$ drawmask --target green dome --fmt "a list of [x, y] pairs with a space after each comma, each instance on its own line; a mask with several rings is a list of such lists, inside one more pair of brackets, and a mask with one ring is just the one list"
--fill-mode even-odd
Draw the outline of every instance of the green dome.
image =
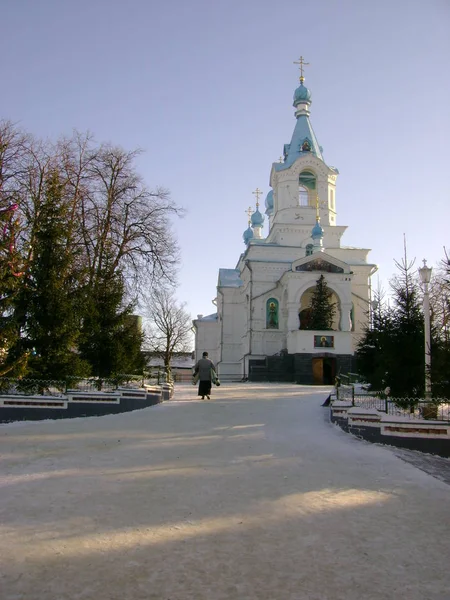
[[252, 215], [251, 217], [251, 221], [252, 227], [259, 227], [263, 226], [264, 221], [264, 217], [263, 216], [260, 212], [258, 208]]
[[252, 228], [249, 226], [243, 235], [243, 239], [245, 244], [248, 245], [251, 239], [253, 239], [254, 235]]
[[303, 85], [303, 83], [301, 83], [299, 87], [295, 90], [294, 95], [294, 99], [293, 106], [295, 107], [300, 103], [310, 103], [311, 101], [311, 94], [310, 90]]

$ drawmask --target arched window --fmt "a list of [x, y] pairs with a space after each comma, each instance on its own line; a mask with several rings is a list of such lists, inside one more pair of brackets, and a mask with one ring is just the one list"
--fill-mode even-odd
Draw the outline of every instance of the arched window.
[[312, 255], [313, 253], [313, 244], [307, 244], [306, 247], [306, 251], [305, 255], [308, 256]]
[[316, 176], [311, 171], [305, 170], [306, 171], [302, 171], [299, 177], [299, 184], [302, 185], [310, 190], [315, 190], [316, 188]]
[[266, 329], [279, 329], [279, 301], [275, 298], [269, 298], [266, 303]]
[[301, 173], [299, 177], [299, 206], [312, 206], [314, 198], [313, 191], [316, 190], [316, 176], [310, 171], [306, 170]]

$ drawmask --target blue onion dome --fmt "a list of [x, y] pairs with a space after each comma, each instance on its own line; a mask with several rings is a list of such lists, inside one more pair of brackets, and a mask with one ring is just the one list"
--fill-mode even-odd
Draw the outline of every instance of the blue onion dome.
[[294, 91], [293, 106], [295, 107], [300, 103], [306, 103], [304, 102], [310, 103], [311, 101], [311, 94], [310, 90], [301, 83], [299, 87]]
[[324, 231], [319, 222], [320, 221], [316, 221], [316, 223], [313, 228], [312, 231], [311, 237], [314, 239], [321, 238], [323, 238], [324, 232]]
[[254, 237], [254, 233], [250, 226], [249, 226], [245, 232], [244, 231], [243, 237], [244, 243], [248, 245], [248, 244], [253, 237]]
[[255, 212], [252, 214], [251, 219], [251, 223], [252, 227], [262, 227], [264, 222], [264, 217], [260, 212], [258, 207]]
[[267, 211], [273, 210], [274, 203], [273, 194], [273, 190], [270, 190], [266, 197], [265, 203], [265, 207]]

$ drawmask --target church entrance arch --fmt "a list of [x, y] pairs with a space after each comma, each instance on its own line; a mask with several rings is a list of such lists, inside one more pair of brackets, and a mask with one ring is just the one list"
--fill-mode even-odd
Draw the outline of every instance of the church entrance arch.
[[[303, 330], [310, 329], [309, 323], [311, 318], [311, 310], [310, 308], [312, 296], [315, 290], [315, 286], [312, 286], [303, 293], [300, 300], [300, 304], [298, 312], [299, 320], [299, 329]], [[341, 305], [340, 300], [336, 293], [332, 290], [331, 302], [335, 304], [335, 312], [333, 322], [332, 330], [336, 331], [340, 330], [341, 312]]]

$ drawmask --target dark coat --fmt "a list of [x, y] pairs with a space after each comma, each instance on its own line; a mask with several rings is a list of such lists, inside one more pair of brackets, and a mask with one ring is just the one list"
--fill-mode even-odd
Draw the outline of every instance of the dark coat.
[[211, 374], [211, 369], [215, 369], [213, 362], [208, 358], [202, 358], [196, 363], [194, 371], [195, 374], [199, 373], [199, 381], [212, 381]]

